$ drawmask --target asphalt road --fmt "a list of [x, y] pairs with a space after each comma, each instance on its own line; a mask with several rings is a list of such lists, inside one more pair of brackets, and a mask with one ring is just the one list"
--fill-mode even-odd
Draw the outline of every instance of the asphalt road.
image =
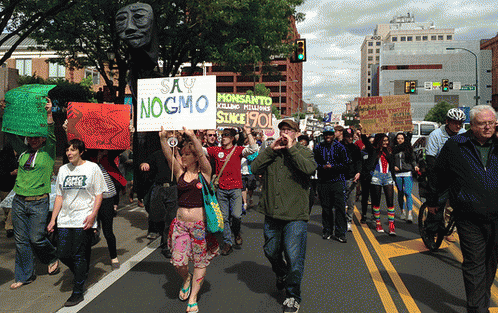
[[[347, 234], [348, 243], [343, 244], [333, 240], [322, 240], [321, 235], [321, 207], [315, 204], [308, 227], [307, 251], [302, 290], [301, 312], [465, 312], [465, 295], [460, 266], [461, 254], [457, 243], [444, 242], [440, 251], [436, 253], [427, 252], [419, 236], [417, 224], [409, 224], [399, 219], [399, 208], [396, 212], [397, 237], [393, 237], [375, 232], [373, 223], [359, 224], [359, 212], [357, 208], [352, 232]], [[275, 277], [262, 251], [263, 239], [263, 216], [251, 209], [244, 218], [242, 229], [244, 240], [243, 248], [230, 255], [216, 257], [208, 268], [207, 276], [198, 300], [200, 312], [281, 312], [281, 304], [285, 297], [284, 292], [278, 292], [275, 287]], [[181, 282], [172, 265], [156, 250], [151, 249], [140, 261], [136, 261], [129, 270], [121, 276], [107, 282], [108, 287], [95, 295], [79, 312], [185, 312], [186, 304], [177, 299]], [[496, 305], [498, 294], [495, 283], [493, 290], [493, 312], [498, 312]], [[384, 204], [381, 209], [384, 228], [387, 229], [387, 211]], [[414, 202], [416, 213], [421, 203], [417, 197]], [[96, 284], [93, 288], [104, 289]], [[414, 194], [419, 194], [415, 186]]]
[[[396, 202], [396, 216], [397, 236], [393, 237], [375, 232], [373, 223], [360, 224], [357, 208], [352, 232], [347, 233], [347, 244], [321, 239], [321, 208], [318, 204], [314, 206], [308, 226], [307, 252], [302, 289], [301, 312], [465, 312], [465, 297], [460, 265], [462, 259], [458, 243], [445, 243], [437, 253], [429, 253], [420, 239], [416, 223], [412, 224], [399, 220], [399, 209]], [[119, 270], [111, 271], [104, 239], [93, 250], [88, 289], [83, 303], [71, 309], [61, 308], [71, 291], [72, 276], [67, 268], [63, 267], [60, 275], [46, 276], [46, 269], [38, 266], [38, 279], [33, 283], [15, 291], [7, 289], [13, 278], [13, 241], [5, 238], [4, 231], [0, 236], [0, 312], [185, 312], [186, 304], [177, 299], [181, 282], [172, 265], [157, 251], [158, 241], [150, 243], [146, 239], [146, 213], [134, 203], [122, 207], [115, 221], [115, 232], [118, 239], [118, 256], [123, 263]], [[243, 220], [242, 230], [244, 239], [244, 246], [229, 256], [219, 256], [213, 260], [207, 271], [207, 276], [198, 300], [200, 312], [280, 312], [285, 295], [275, 289], [275, 277], [263, 253], [263, 216], [250, 209]], [[498, 312], [498, 285], [495, 281], [492, 291], [493, 306], [490, 312]], [[387, 211], [384, 202], [381, 207], [382, 222], [387, 230]], [[421, 203], [416, 197], [414, 202], [416, 214]], [[418, 194], [415, 183], [414, 195]]]

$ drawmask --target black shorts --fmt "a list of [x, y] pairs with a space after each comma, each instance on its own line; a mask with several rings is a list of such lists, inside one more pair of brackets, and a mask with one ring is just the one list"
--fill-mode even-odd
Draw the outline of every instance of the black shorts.
[[256, 184], [257, 182], [255, 177], [253, 174], [250, 174], [246, 175], [242, 175], [243, 190], [249, 190], [254, 191], [256, 188]]

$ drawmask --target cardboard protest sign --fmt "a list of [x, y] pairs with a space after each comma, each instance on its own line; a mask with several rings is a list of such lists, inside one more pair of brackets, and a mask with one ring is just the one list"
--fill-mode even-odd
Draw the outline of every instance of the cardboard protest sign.
[[409, 95], [393, 95], [389, 96], [369, 97], [358, 98], [358, 106], [361, 123], [363, 127], [363, 132], [368, 134], [377, 133], [397, 132], [402, 131], [412, 131], [413, 129], [411, 113], [411, 108]]
[[47, 137], [48, 133], [47, 122], [47, 114], [45, 108], [47, 101], [45, 98], [50, 90], [57, 85], [50, 85], [28, 84], [8, 91], [5, 95], [5, 99], [6, 105], [3, 118], [2, 127], [2, 131], [22, 136], [39, 137]]
[[129, 128], [130, 120], [130, 106], [126, 105], [101, 104], [93, 103], [69, 103], [67, 112], [68, 126], [67, 132], [68, 140], [77, 138], [85, 142], [85, 146], [90, 149], [124, 150], [130, 148], [130, 132]]
[[269, 130], [273, 128], [272, 123], [272, 113], [271, 109], [272, 101], [272, 97], [246, 95], [217, 93], [217, 107], [216, 122], [218, 127], [242, 127], [246, 125], [256, 129]]
[[192, 76], [190, 77], [176, 77], [144, 79], [139, 79], [138, 84], [137, 131], [159, 131], [162, 125], [167, 130], [181, 130], [184, 126], [188, 129], [216, 129], [216, 76]]

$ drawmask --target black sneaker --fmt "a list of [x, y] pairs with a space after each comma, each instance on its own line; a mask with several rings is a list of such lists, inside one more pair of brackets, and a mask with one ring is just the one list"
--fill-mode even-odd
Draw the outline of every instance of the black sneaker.
[[298, 302], [293, 298], [287, 298], [283, 303], [283, 312], [285, 313], [289, 312], [296, 313], [299, 311], [299, 306], [300, 308], [299, 302]]
[[221, 252], [221, 255], [226, 256], [230, 255], [233, 251], [233, 249], [231, 245], [229, 244], [225, 244], [225, 245]]
[[367, 219], [365, 215], [362, 215], [360, 222], [360, 223], [365, 224], [367, 221]]
[[74, 306], [78, 304], [84, 300], [83, 294], [77, 293], [78, 294], [73, 293], [67, 301], [66, 301], [64, 305], [65, 307], [69, 307]]
[[285, 287], [286, 283], [286, 279], [285, 275], [284, 277], [279, 277], [277, 276], [276, 284], [276, 288], [279, 290], [283, 290]]
[[172, 257], [172, 254], [170, 250], [168, 249], [170, 248], [163, 248], [162, 250], [161, 248], [161, 253], [164, 257], [169, 259], [170, 258]]
[[331, 234], [327, 233], [323, 233], [322, 238], [325, 240], [327, 240], [331, 238]]
[[10, 238], [14, 236], [14, 231], [10, 229], [6, 231], [6, 234], [7, 238]]

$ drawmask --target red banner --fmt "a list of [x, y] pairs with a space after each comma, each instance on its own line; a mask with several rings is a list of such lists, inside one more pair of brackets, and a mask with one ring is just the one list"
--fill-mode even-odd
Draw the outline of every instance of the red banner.
[[92, 149], [123, 150], [130, 148], [130, 132], [129, 128], [130, 120], [130, 105], [124, 105], [103, 104], [91, 103], [69, 103], [67, 113], [68, 125], [67, 132], [68, 140], [76, 138], [83, 140], [87, 148]]

